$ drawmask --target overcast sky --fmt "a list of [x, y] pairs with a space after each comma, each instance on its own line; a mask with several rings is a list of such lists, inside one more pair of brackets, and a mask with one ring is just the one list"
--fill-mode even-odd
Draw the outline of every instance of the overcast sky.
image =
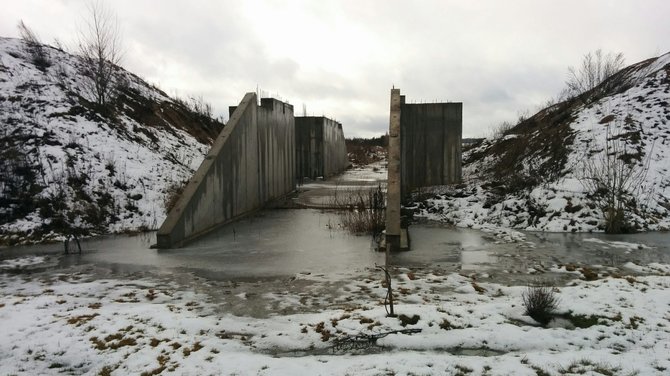
[[[259, 90], [291, 102], [297, 115], [302, 115], [304, 103], [309, 115], [325, 115], [342, 122], [347, 137], [380, 135], [388, 129], [390, 89], [394, 86], [414, 102], [455, 101], [464, 102], [463, 137], [487, 136], [492, 127], [504, 121], [514, 121], [522, 111], [533, 111], [563, 89], [568, 65], [577, 65], [584, 54], [599, 48], [604, 51], [623, 52], [628, 64], [670, 51], [670, 0], [621, 1], [542, 1], [538, 0], [518, 1], [393, 1], [328, 1], [324, 0], [294, 1], [114, 0], [103, 3], [117, 15], [122, 30], [124, 55], [121, 65], [171, 94], [203, 96], [218, 113], [227, 115], [228, 106], [237, 104], [246, 92]], [[57, 38], [69, 46], [75, 46], [78, 25], [82, 25], [87, 14], [85, 0], [1, 0], [0, 36], [18, 36], [16, 25], [21, 18], [49, 45]]]

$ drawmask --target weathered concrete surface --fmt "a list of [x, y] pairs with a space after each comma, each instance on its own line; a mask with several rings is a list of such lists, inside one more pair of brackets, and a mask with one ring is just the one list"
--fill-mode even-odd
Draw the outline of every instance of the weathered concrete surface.
[[274, 99], [263, 99], [258, 107], [255, 93], [247, 93], [237, 107], [231, 107], [231, 118], [215, 141], [210, 151], [186, 187], [178, 202], [168, 215], [157, 234], [157, 247], [162, 248], [169, 248], [181, 246], [186, 242], [219, 226], [258, 209], [271, 200], [286, 194], [295, 189], [295, 126], [292, 106]]
[[409, 248], [409, 234], [401, 225], [401, 201], [415, 188], [456, 183], [461, 181], [462, 103], [407, 104], [399, 89], [391, 89], [391, 98], [388, 157], [388, 177], [386, 221], [386, 248], [392, 251]]
[[461, 173], [462, 103], [441, 103], [411, 104], [405, 103], [405, 97], [401, 96], [400, 114], [401, 142], [401, 169], [402, 193], [403, 197], [416, 188], [430, 186], [451, 184], [461, 182]]
[[292, 105], [280, 101], [272, 98], [261, 98], [261, 106], [258, 110], [258, 173], [261, 179], [259, 186], [259, 199], [263, 203], [276, 199], [295, 189], [296, 184], [295, 139], [295, 123]]
[[386, 247], [387, 251], [397, 251], [400, 247], [400, 238], [401, 234], [400, 221], [401, 185], [401, 98], [399, 89], [391, 89], [390, 112], [389, 134], [388, 157], [387, 199], [386, 218]]
[[348, 161], [345, 142], [341, 124], [325, 117], [305, 117], [295, 117], [297, 172], [299, 178], [307, 177], [313, 179], [320, 177], [326, 178], [342, 171], [348, 166]]

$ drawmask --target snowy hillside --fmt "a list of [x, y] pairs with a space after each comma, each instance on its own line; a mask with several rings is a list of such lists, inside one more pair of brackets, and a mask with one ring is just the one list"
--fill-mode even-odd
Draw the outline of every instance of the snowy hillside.
[[44, 48], [52, 65], [41, 71], [34, 65], [23, 41], [0, 37], [0, 245], [61, 238], [72, 233], [81, 235], [155, 229], [166, 216], [164, 199], [175, 183], [189, 179], [223, 125], [207, 117], [192, 111], [181, 101], [176, 101], [131, 73], [117, 68], [116, 88], [118, 96], [108, 111], [101, 112], [88, 99], [80, 69], [81, 62], [79, 58], [51, 47]]
[[514, 127], [498, 139], [485, 141], [464, 153], [463, 185], [456, 187], [437, 189], [437, 195], [425, 194], [414, 197], [420, 215], [466, 227], [483, 228], [497, 226], [528, 230], [585, 232], [606, 230], [604, 202], [608, 193], [602, 186], [594, 187], [595, 176], [609, 170], [607, 182], [613, 186], [621, 186], [617, 204], [625, 209], [623, 231], [670, 230], [670, 53], [629, 66], [617, 73], [589, 92], [545, 109]]

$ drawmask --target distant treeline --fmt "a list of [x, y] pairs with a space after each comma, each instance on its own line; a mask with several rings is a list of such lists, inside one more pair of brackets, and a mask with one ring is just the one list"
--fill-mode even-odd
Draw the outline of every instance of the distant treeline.
[[387, 147], [388, 143], [388, 134], [377, 137], [367, 138], [347, 138], [345, 141], [347, 145], [357, 145], [364, 146], [368, 147], [375, 146]]

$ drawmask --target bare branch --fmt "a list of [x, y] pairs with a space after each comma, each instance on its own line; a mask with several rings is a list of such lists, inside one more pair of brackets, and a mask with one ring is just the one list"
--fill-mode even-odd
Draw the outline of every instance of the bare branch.
[[85, 29], [80, 30], [79, 45], [79, 52], [83, 61], [82, 75], [87, 78], [87, 90], [97, 104], [105, 107], [114, 96], [115, 69], [119, 65], [122, 55], [120, 45], [120, 31], [117, 18], [106, 8], [98, 1], [89, 4], [89, 18], [86, 23]]
[[625, 63], [624, 55], [620, 53], [615, 54], [611, 53], [603, 54], [602, 50], [598, 49], [585, 55], [578, 67], [568, 67], [568, 78], [566, 82], [568, 92], [570, 96], [578, 96], [588, 91], [593, 89], [608, 78], [623, 68]]

